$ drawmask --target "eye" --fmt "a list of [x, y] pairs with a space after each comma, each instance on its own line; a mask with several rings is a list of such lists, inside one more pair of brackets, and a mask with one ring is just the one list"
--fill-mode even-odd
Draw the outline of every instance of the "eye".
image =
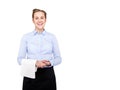
[[36, 20], [40, 18], [36, 17], [35, 17]]
[[41, 19], [44, 19], [46, 17], [42, 16]]

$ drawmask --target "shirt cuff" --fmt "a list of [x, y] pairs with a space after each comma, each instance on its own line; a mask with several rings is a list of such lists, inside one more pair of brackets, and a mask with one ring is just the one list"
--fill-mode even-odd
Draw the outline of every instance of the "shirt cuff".
[[53, 66], [53, 64], [54, 66], [53, 61], [50, 60], [51, 65], [49, 66]]

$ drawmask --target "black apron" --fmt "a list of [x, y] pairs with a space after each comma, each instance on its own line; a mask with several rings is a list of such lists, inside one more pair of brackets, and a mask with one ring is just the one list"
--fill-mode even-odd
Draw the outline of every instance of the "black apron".
[[21, 90], [56, 90], [56, 79], [54, 71], [54, 68], [52, 67], [48, 68], [38, 68], [36, 74], [36, 78], [34, 79], [29, 78], [25, 77], [23, 79], [23, 89]]

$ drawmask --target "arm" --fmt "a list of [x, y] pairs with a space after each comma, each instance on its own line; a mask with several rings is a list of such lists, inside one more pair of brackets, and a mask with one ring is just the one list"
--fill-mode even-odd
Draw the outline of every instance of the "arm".
[[51, 66], [55, 66], [61, 63], [62, 59], [61, 57], [59, 48], [57, 40], [55, 36], [54, 36], [52, 40], [52, 44], [53, 46], [52, 50], [53, 56], [54, 57], [53, 60], [50, 60]]
[[25, 38], [26, 37], [22, 37], [20, 44], [18, 55], [17, 60], [19, 65], [21, 65], [22, 59], [25, 59], [27, 51], [27, 47], [26, 49], [27, 44]]

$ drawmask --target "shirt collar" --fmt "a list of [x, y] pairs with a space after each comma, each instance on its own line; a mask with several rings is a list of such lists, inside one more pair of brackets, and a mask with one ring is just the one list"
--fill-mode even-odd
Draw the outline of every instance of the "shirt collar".
[[47, 34], [46, 33], [45, 29], [43, 32], [39, 33], [35, 30], [33, 31], [33, 35], [39, 34], [43, 35]]

